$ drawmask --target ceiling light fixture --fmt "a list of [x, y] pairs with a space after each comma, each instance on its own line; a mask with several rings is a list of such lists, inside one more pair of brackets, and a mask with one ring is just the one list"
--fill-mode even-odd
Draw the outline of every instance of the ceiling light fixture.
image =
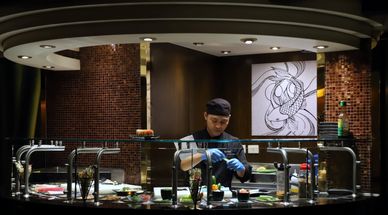
[[54, 48], [56, 48], [56, 46], [52, 45], [40, 45], [41, 48], [49, 49]]
[[231, 53], [231, 51], [221, 51], [222, 54], [226, 55]]
[[203, 46], [205, 44], [202, 42], [193, 42], [193, 45], [198, 46]]
[[140, 39], [146, 42], [151, 42], [155, 40], [156, 40], [156, 38], [148, 37], [144, 37], [140, 38]]
[[272, 47], [270, 47], [270, 49], [275, 51], [280, 49], [280, 47], [274, 46]]
[[46, 65], [42, 67], [46, 69], [52, 69], [56, 67], [52, 66]]
[[240, 40], [242, 41], [242, 42], [249, 45], [254, 43], [254, 42], [258, 40], [255, 38], [245, 38]]
[[24, 55], [19, 55], [18, 58], [23, 59], [28, 59], [32, 58], [32, 57]]
[[316, 45], [318, 46], [313, 46], [313, 48], [320, 49], [324, 49], [329, 47], [326, 45]]

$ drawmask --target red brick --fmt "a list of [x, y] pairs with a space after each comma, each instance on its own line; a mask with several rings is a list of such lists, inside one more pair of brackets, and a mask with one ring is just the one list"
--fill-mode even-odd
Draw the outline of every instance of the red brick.
[[[128, 44], [124, 45], [110, 45], [81, 48], [79, 54], [81, 65], [81, 71], [68, 71], [47, 73], [47, 134], [49, 138], [59, 137], [64, 138], [97, 139], [127, 139], [129, 134], [134, 134], [136, 129], [140, 127], [141, 119], [140, 101], [141, 97], [140, 90], [140, 57], [139, 44]], [[102, 157], [101, 166], [125, 169], [125, 182], [140, 184], [140, 163], [141, 157], [140, 144], [132, 143], [120, 143], [121, 153], [117, 155], [106, 155]], [[64, 142], [67, 153], [57, 154], [49, 157], [52, 164], [62, 165], [67, 162], [67, 154], [82, 143], [72, 143]], [[82, 155], [79, 160], [81, 166], [95, 163], [95, 155]], [[87, 142], [87, 146], [101, 146], [102, 142]], [[115, 144], [109, 143], [110, 147]]]
[[371, 162], [370, 164], [372, 137], [371, 101], [372, 95], [370, 63], [367, 58], [361, 51], [350, 51], [346, 52], [326, 53], [325, 82], [326, 89], [325, 104], [325, 121], [336, 121], [339, 113], [339, 101], [344, 99], [347, 103], [346, 111], [349, 117], [350, 129], [355, 138], [362, 139], [356, 142], [361, 162], [361, 186], [363, 191], [370, 191], [371, 185]]

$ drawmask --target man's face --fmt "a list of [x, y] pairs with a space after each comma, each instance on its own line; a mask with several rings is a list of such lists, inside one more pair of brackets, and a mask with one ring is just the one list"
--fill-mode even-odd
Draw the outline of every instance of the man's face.
[[207, 114], [205, 111], [204, 116], [207, 126], [207, 130], [210, 136], [213, 137], [218, 136], [222, 134], [226, 128], [229, 122], [230, 116], [222, 116], [210, 114]]

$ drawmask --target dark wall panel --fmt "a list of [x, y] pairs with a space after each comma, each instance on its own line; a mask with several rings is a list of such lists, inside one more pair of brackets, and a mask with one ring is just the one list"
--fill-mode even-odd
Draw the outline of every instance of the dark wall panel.
[[[213, 97], [221, 95], [216, 93], [218, 88], [221, 84], [215, 75], [217, 67], [216, 62], [216, 57], [205, 54], [171, 44], [151, 44], [151, 101], [152, 119], [151, 126], [155, 131], [155, 133], [163, 138], [174, 138], [178, 139], [204, 127], [205, 123], [203, 116], [206, 102]], [[153, 144], [151, 152], [151, 178], [153, 186], [166, 186], [171, 185], [171, 166], [175, 150], [173, 145], [159, 144]], [[162, 150], [160, 148], [169, 148]]]
[[[315, 53], [303, 53], [299, 52], [241, 56], [235, 57], [215, 57], [170, 44], [152, 44], [151, 53], [152, 71], [151, 75], [152, 127], [158, 135], [164, 138], [180, 138], [194, 131], [204, 127], [204, 120], [202, 115], [207, 101], [214, 97], [222, 97], [230, 101], [232, 105], [232, 118], [227, 131], [240, 138], [250, 138], [251, 116], [251, 64], [263, 63], [305, 60], [315, 60]], [[168, 150], [158, 150], [162, 145], [154, 146], [152, 152], [155, 158], [152, 162], [152, 178], [159, 178], [152, 181], [152, 185], [168, 185], [171, 181], [171, 169], [165, 166], [171, 167], [174, 150], [170, 146]], [[273, 160], [273, 155], [270, 159], [267, 153], [260, 154], [260, 161]], [[257, 161], [257, 156], [253, 157], [248, 154], [248, 159]]]
[[203, 113], [205, 110], [205, 105], [208, 100], [216, 96], [221, 96], [217, 93], [217, 86], [221, 85], [216, 76], [216, 57], [171, 44], [151, 44], [151, 61], [152, 65], [151, 74], [151, 93], [152, 127], [158, 135], [164, 138], [180, 138], [196, 130], [204, 127]]

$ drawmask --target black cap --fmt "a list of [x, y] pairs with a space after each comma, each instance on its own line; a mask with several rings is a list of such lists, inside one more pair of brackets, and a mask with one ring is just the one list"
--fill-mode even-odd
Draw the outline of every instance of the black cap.
[[216, 98], [209, 101], [206, 106], [207, 106], [207, 111], [205, 111], [209, 114], [225, 116], [229, 116], [231, 112], [231, 107], [230, 103], [226, 100], [221, 98]]

